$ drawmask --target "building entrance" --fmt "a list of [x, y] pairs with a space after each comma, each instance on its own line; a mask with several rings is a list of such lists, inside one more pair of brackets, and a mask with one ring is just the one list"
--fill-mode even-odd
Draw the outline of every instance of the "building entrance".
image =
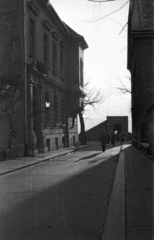
[[122, 124], [115, 124], [113, 125], [113, 129], [114, 133], [116, 130], [119, 135], [122, 131]]

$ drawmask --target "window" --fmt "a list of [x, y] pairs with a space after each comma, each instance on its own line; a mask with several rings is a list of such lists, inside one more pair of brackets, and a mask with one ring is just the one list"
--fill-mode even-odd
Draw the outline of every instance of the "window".
[[55, 138], [55, 144], [57, 150], [59, 148], [58, 143], [58, 138]]
[[73, 143], [75, 147], [75, 136], [73, 136]]
[[65, 137], [63, 135], [62, 140], [63, 145], [65, 148]]
[[34, 57], [35, 53], [35, 21], [31, 18], [30, 17], [29, 28], [29, 55], [30, 57]]
[[49, 49], [47, 48], [49, 48], [48, 44], [49, 46], [48, 42], [49, 44], [48, 39], [48, 35], [44, 33], [44, 62], [47, 66], [48, 65], [48, 61]]
[[46, 144], [48, 148], [48, 150], [52, 149], [50, 147], [50, 139], [48, 139], [50, 138], [46, 139]]
[[57, 123], [57, 119], [58, 121], [57, 116], [57, 96], [55, 96], [54, 99], [54, 125], [58, 124]]
[[83, 61], [81, 57], [80, 60], [80, 84], [83, 85]]
[[60, 76], [63, 81], [64, 79], [64, 54], [62, 49], [60, 52]]
[[53, 73], [56, 74], [56, 70], [57, 60], [57, 47], [55, 43], [53, 43]]

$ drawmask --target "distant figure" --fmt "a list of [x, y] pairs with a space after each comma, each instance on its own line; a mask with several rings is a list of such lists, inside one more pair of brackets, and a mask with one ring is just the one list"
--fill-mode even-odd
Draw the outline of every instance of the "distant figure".
[[111, 134], [111, 143], [114, 148], [115, 146], [115, 135], [113, 131]]
[[118, 145], [120, 141], [119, 140], [119, 135], [118, 131], [115, 135], [115, 140]]
[[107, 133], [108, 137], [108, 140], [107, 144], [110, 144], [110, 134]]
[[120, 144], [124, 144], [125, 142], [125, 134], [122, 132], [121, 131], [120, 138]]
[[101, 143], [102, 147], [102, 151], [105, 152], [106, 144], [107, 144], [109, 140], [108, 141], [109, 138], [107, 133], [105, 133], [107, 132], [103, 130], [102, 134], [100, 138]]

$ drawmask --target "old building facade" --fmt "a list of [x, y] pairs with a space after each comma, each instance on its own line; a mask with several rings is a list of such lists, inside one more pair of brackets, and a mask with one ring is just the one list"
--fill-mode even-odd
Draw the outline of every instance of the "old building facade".
[[[83, 84], [83, 75], [84, 51], [88, 46], [84, 38], [73, 30], [63, 22], [61, 20], [48, 0], [9, 0], [7, 1], [1, 1], [0, 6], [1, 23], [0, 30], [2, 43], [0, 51], [0, 61], [1, 87], [3, 98], [1, 102], [1, 114], [10, 113], [10, 135], [6, 141], [9, 141], [8, 149], [5, 149], [7, 156], [20, 156], [26, 154], [30, 156], [35, 156], [40, 152], [45, 153], [49, 151], [68, 146], [74, 145], [78, 143], [77, 119], [77, 113], [82, 106], [82, 102], [84, 97]], [[4, 96], [7, 95], [7, 102]]]
[[136, 146], [140, 147], [140, 144], [145, 143], [150, 143], [150, 148], [152, 148], [153, 144], [150, 139], [153, 139], [150, 136], [153, 129], [148, 127], [153, 125], [149, 123], [148, 110], [153, 106], [154, 102], [154, 70], [153, 66], [154, 46], [154, 6], [153, 1], [131, 0], [130, 3], [128, 23], [128, 69], [131, 73], [131, 77], [132, 89], [131, 88], [132, 96], [132, 122], [133, 144]]

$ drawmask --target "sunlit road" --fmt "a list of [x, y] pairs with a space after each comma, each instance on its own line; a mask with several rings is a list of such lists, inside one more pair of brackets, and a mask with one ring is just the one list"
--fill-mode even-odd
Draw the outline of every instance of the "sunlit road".
[[100, 239], [106, 215], [117, 164], [119, 150], [119, 146], [108, 150], [102, 154], [100, 146], [93, 146], [77, 152], [38, 164], [10, 174], [5, 175], [0, 177], [0, 240], [96, 240]]

